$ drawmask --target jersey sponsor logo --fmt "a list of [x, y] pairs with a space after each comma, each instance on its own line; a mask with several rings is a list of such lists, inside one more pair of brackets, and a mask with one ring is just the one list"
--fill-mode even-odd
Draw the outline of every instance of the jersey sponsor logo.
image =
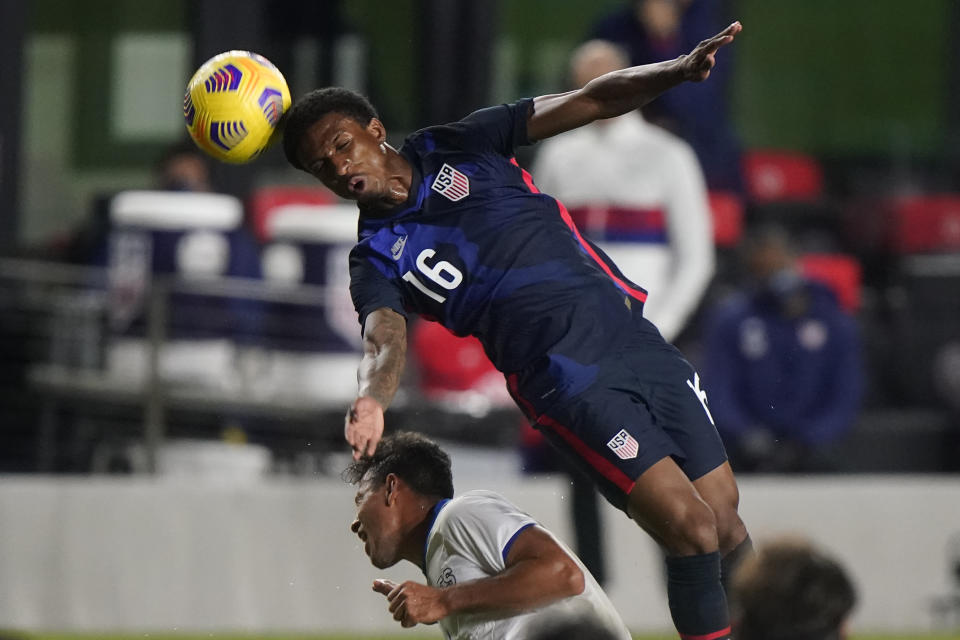
[[469, 178], [463, 173], [448, 164], [445, 163], [438, 172], [437, 176], [432, 185], [432, 189], [450, 200], [454, 202], [461, 200], [469, 195], [470, 191], [470, 187]]
[[621, 429], [606, 445], [621, 459], [626, 460], [636, 458], [638, 454], [639, 447], [638, 443], [625, 429]]
[[448, 587], [456, 584], [457, 580], [451, 568], [445, 567], [437, 579], [437, 587]]
[[397, 239], [391, 248], [391, 256], [395, 261], [400, 259], [404, 250], [407, 239], [407, 234]]

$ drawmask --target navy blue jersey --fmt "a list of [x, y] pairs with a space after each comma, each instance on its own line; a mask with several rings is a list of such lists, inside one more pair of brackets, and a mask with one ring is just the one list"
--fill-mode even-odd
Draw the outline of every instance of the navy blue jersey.
[[641, 311], [646, 292], [626, 279], [602, 253], [579, 234], [563, 206], [552, 197], [538, 192], [531, 178], [513, 159], [515, 147], [529, 144], [526, 126], [532, 99], [480, 110], [458, 122], [419, 130], [406, 139], [400, 151], [414, 169], [408, 202], [389, 211], [360, 211], [359, 240], [350, 257], [351, 293], [362, 325], [370, 312], [386, 307], [405, 315], [412, 312], [437, 321], [458, 335], [476, 335], [482, 343], [489, 358], [500, 371], [517, 376], [523, 397], [555, 401], [579, 392], [594, 380], [597, 360], [614, 349]]

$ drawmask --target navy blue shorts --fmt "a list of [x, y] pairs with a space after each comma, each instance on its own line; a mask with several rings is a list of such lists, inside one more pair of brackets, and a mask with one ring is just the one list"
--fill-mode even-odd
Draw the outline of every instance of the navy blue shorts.
[[597, 378], [581, 393], [535, 417], [534, 425], [556, 447], [593, 478], [599, 489], [614, 506], [626, 512], [627, 496], [640, 475], [661, 459], [671, 456], [690, 480], [695, 480], [727, 461], [727, 456], [710, 414], [703, 383], [694, 369], [675, 347], [664, 341], [655, 327], [646, 319], [638, 319], [635, 331], [620, 350], [597, 363]]

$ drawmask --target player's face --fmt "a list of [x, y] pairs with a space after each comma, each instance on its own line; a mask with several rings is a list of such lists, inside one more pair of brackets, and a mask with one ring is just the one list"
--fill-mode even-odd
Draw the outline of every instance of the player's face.
[[302, 165], [326, 186], [339, 196], [346, 199], [372, 203], [390, 198], [390, 177], [387, 167], [387, 148], [385, 144], [385, 130], [379, 120], [373, 118], [366, 127], [353, 119], [333, 111], [327, 114], [309, 128], [299, 148], [299, 158]]
[[396, 505], [395, 484], [392, 494], [388, 486], [390, 481], [374, 487], [368, 478], [361, 482], [355, 500], [357, 507], [357, 516], [351, 527], [351, 531], [355, 533], [364, 544], [364, 550], [374, 566], [381, 569], [392, 566], [401, 559], [400, 551], [401, 537], [400, 531], [399, 510]]

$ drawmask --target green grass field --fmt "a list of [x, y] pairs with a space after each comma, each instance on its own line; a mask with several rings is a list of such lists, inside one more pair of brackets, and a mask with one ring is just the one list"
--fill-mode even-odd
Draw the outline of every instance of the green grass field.
[[[400, 633], [388, 636], [330, 635], [270, 635], [266, 636], [254, 634], [186, 634], [150, 633], [146, 632], [137, 634], [12, 634], [9, 640], [436, 640], [442, 637], [438, 634]], [[882, 634], [878, 635], [854, 635], [851, 640], [956, 640], [958, 636], [954, 634], [933, 634], [901, 635]], [[634, 640], [676, 640], [677, 635], [636, 635]], [[0, 640], [8, 640], [6, 635], [0, 632]]]

